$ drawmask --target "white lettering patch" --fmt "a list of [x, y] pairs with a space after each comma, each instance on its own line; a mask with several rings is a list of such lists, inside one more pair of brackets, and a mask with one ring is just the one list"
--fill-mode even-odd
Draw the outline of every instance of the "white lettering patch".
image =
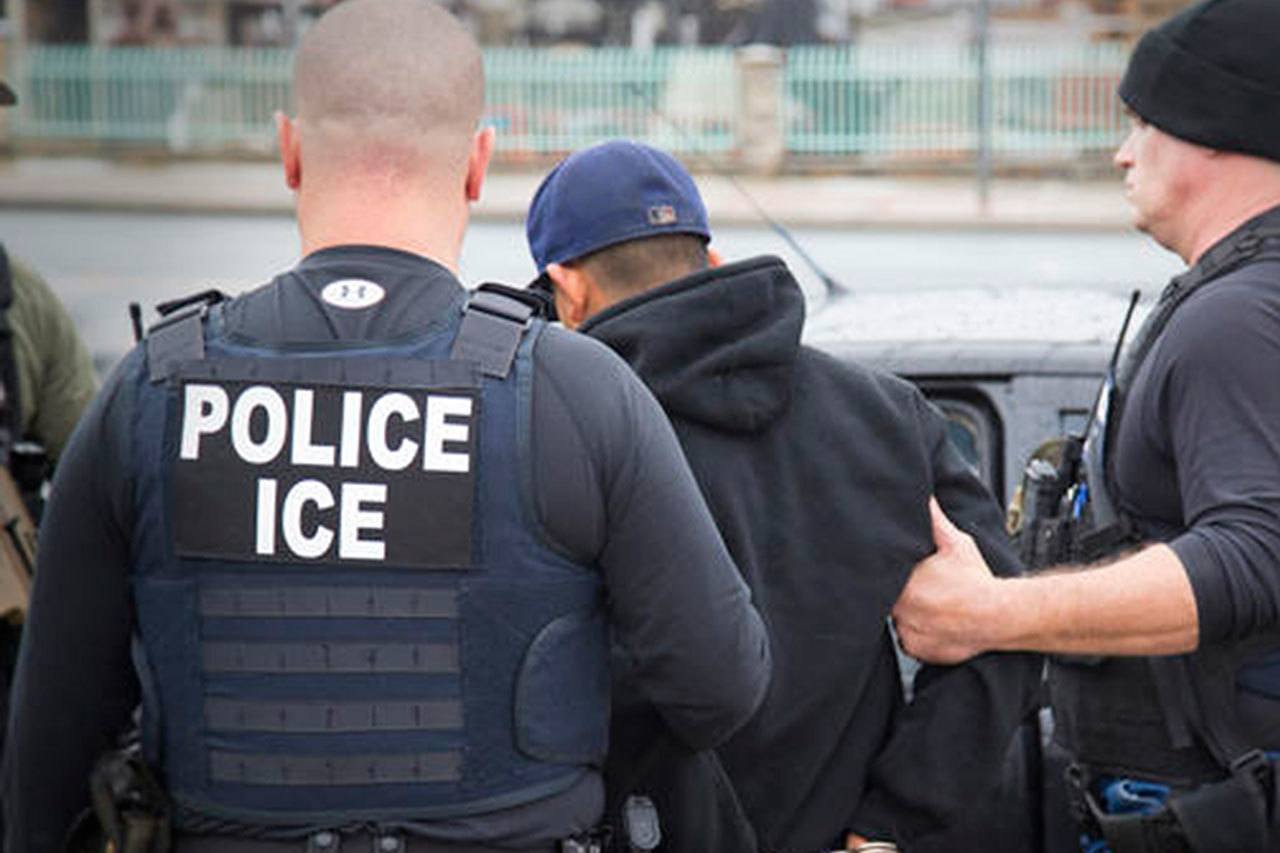
[[323, 288], [321, 296], [326, 303], [344, 309], [355, 310], [368, 308], [381, 302], [385, 296], [385, 289], [375, 282], [361, 279], [342, 279], [330, 283]]
[[421, 568], [470, 566], [479, 396], [470, 388], [344, 386], [218, 378], [184, 382], [180, 390], [173, 480], [175, 549], [180, 556], [275, 562], [354, 561]]

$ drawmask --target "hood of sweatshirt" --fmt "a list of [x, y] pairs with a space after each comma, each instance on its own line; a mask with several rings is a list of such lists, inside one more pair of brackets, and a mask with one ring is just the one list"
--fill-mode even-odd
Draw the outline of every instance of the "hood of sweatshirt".
[[579, 330], [605, 343], [625, 359], [655, 395], [669, 414], [727, 431], [752, 432], [768, 427], [789, 405], [793, 367], [799, 351], [804, 315], [804, 294], [780, 258], [765, 256], [702, 271], [619, 302], [586, 321]]

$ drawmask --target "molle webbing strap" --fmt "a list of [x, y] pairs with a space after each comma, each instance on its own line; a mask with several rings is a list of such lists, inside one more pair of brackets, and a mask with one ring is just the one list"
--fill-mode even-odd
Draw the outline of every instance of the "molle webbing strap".
[[459, 657], [457, 644], [441, 643], [252, 643], [206, 641], [202, 646], [203, 668], [208, 673], [300, 674], [305, 673], [383, 674], [396, 673], [446, 674], [459, 672]]
[[451, 359], [477, 362], [485, 374], [500, 379], [505, 378], [509, 373], [522, 337], [536, 311], [528, 302], [491, 289], [486, 285], [473, 295], [464, 310], [462, 322], [451, 352]]
[[458, 616], [458, 594], [456, 590], [390, 589], [366, 589], [350, 587], [317, 588], [313, 587], [263, 590], [228, 588], [203, 589], [200, 595], [200, 612], [202, 616], [230, 618], [318, 618], [329, 617], [385, 619], [452, 619]]
[[[1270, 226], [1248, 230], [1212, 248], [1191, 270], [1173, 279], [1161, 294], [1159, 301], [1137, 334], [1132, 347], [1117, 375], [1117, 386], [1122, 394], [1126, 393], [1134, 376], [1175, 310], [1193, 293], [1205, 285], [1252, 259], [1263, 249], [1265, 241], [1280, 239], [1280, 226]], [[1118, 410], [1109, 421], [1113, 426], [1118, 420]]]
[[461, 778], [461, 752], [448, 751], [401, 755], [353, 755], [337, 757], [249, 755], [218, 751], [210, 752], [210, 776], [214, 781], [271, 786], [350, 786], [455, 782]]
[[1100, 485], [1106, 489], [1119, 520], [1116, 528], [1100, 531], [1098, 541], [1090, 543], [1091, 553], [1086, 555], [1092, 560], [1104, 555], [1096, 550], [1113, 543], [1105, 541], [1107, 537], [1114, 537], [1117, 545], [1139, 542], [1138, 528], [1131, 516], [1122, 510], [1114, 492], [1115, 477], [1113, 449], [1116, 435], [1134, 378], [1176, 310], [1194, 293], [1201, 288], [1258, 256], [1268, 241], [1280, 240], [1280, 225], [1268, 225], [1249, 228], [1212, 247], [1193, 268], [1171, 280], [1162, 292], [1156, 305], [1141, 326], [1116, 373], [1111, 409], [1107, 418], [1103, 465], [1105, 484], [1090, 484], [1094, 490]]
[[461, 730], [463, 723], [461, 700], [304, 702], [234, 700], [221, 698], [208, 698], [205, 702], [205, 721], [210, 729], [216, 731], [291, 732], [350, 732], [437, 730]]

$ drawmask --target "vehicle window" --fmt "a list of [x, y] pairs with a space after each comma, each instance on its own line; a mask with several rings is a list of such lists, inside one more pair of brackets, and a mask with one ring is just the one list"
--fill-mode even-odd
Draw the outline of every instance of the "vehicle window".
[[998, 431], [989, 410], [968, 400], [936, 391], [926, 390], [926, 395], [940, 409], [947, 420], [950, 439], [983, 482], [997, 493], [1001, 491], [997, 477], [997, 462], [999, 458]]
[[1064, 409], [1059, 410], [1060, 435], [1082, 434], [1087, 425], [1089, 410], [1085, 409]]

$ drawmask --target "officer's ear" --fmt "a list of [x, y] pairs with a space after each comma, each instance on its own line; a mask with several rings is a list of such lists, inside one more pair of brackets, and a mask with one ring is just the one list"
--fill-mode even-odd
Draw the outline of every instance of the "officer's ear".
[[295, 191], [300, 188], [302, 174], [299, 138], [297, 127], [294, 121], [280, 111], [275, 111], [274, 118], [276, 126], [278, 147], [287, 187]]
[[558, 317], [567, 328], [575, 330], [591, 315], [591, 290], [594, 285], [588, 274], [579, 266], [553, 263], [547, 266], [545, 272], [552, 283], [553, 294]]
[[706, 251], [707, 261], [707, 268], [712, 269], [720, 267], [723, 263], [723, 257], [720, 252], [713, 248], [708, 247]]
[[475, 134], [468, 159], [468, 167], [466, 181], [466, 196], [468, 201], [474, 202], [479, 200], [483, 183], [495, 148], [496, 132], [493, 127], [485, 127]]

